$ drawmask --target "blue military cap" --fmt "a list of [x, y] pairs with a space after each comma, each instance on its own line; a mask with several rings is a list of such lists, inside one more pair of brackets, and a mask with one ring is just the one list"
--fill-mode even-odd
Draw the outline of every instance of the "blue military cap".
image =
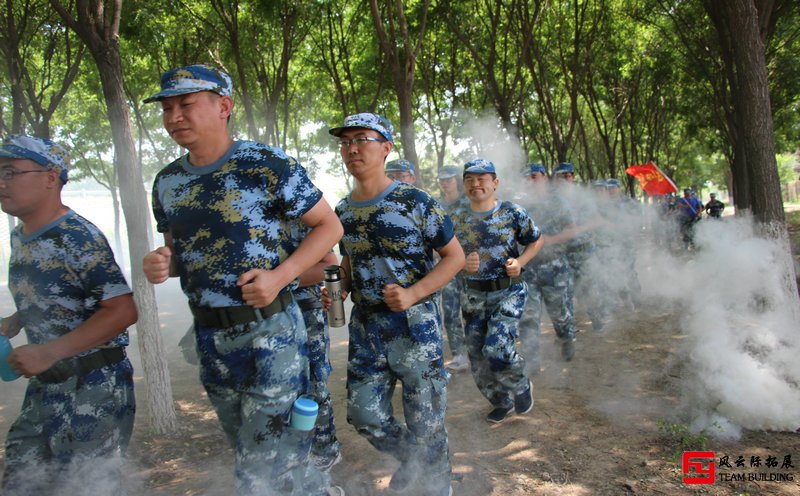
[[607, 185], [606, 181], [602, 180], [594, 180], [591, 185], [593, 189], [606, 189]]
[[207, 65], [192, 65], [179, 67], [165, 72], [161, 75], [161, 91], [142, 102], [147, 103], [163, 100], [168, 97], [204, 91], [210, 91], [223, 96], [232, 96], [232, 79], [228, 74], [218, 68]]
[[468, 162], [464, 165], [463, 173], [476, 173], [480, 174], [489, 173], [496, 173], [496, 169], [495, 165], [490, 161], [483, 159], [475, 159]]
[[605, 183], [607, 187], [613, 187], [620, 188], [621, 184], [619, 180], [614, 178], [608, 178]]
[[21, 135], [16, 135], [12, 134], [7, 136], [0, 148], [0, 157], [15, 159], [25, 159], [33, 161], [49, 170], [55, 170], [59, 172], [59, 177], [64, 184], [68, 181], [68, 176], [69, 164], [66, 150], [60, 145], [48, 139]]
[[379, 132], [387, 141], [393, 141], [393, 126], [385, 117], [372, 113], [361, 113], [352, 115], [346, 117], [343, 125], [329, 130], [329, 134], [339, 137], [344, 130], [354, 128], [361, 128], [373, 130]]
[[458, 177], [460, 173], [460, 168], [454, 165], [445, 165], [439, 169], [437, 179], [439, 180], [450, 179], [448, 178]]
[[539, 173], [546, 174], [546, 170], [542, 163], [529, 163], [527, 167], [527, 169], [525, 175], [532, 175], [536, 173]]
[[398, 159], [388, 162], [385, 166], [385, 172], [408, 172], [415, 175], [415, 165], [411, 161], [403, 159]]
[[559, 163], [555, 171], [554, 172], [555, 175], [567, 173], [571, 173], [574, 174], [574, 166], [572, 163], [566, 162], [561, 162], [563, 163]]

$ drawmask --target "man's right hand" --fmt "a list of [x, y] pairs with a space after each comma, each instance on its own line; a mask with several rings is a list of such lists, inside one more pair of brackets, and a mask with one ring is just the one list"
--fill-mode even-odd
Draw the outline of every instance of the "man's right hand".
[[151, 252], [146, 255], [143, 260], [143, 271], [150, 283], [159, 284], [164, 282], [170, 277], [170, 271], [172, 252], [170, 248], [166, 246], [162, 246]]
[[472, 252], [467, 255], [466, 260], [466, 272], [471, 273], [475, 273], [479, 271], [480, 265], [480, 255], [476, 252]]

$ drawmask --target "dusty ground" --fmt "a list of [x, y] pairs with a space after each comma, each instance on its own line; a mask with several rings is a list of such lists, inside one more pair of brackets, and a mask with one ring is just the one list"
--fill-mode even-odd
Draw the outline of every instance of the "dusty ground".
[[[576, 359], [570, 363], [562, 363], [548, 324], [543, 335], [544, 366], [535, 380], [535, 409], [527, 415], [514, 417], [494, 426], [484, 420], [490, 406], [480, 395], [468, 373], [455, 374], [450, 382], [447, 421], [455, 477], [453, 494], [468, 496], [545, 494], [549, 495], [800, 494], [800, 434], [746, 431], [738, 441], [720, 441], [682, 432], [680, 385], [686, 373], [677, 351], [685, 338], [676, 325], [677, 309], [665, 308], [657, 301], [650, 301], [634, 314], [619, 316], [601, 333], [584, 330], [579, 335]], [[152, 435], [145, 424], [144, 400], [140, 402], [139, 418], [129, 454], [131, 468], [128, 484], [132, 495], [232, 495], [232, 456], [198, 380], [196, 368], [184, 361], [176, 344], [189, 324], [188, 311], [176, 285], [158, 287], [162, 323], [181, 428], [173, 438]], [[332, 347], [334, 370], [330, 380], [344, 460], [331, 471], [335, 482], [345, 487], [348, 495], [381, 494], [398, 462], [376, 452], [344, 422], [346, 329], [333, 330]], [[776, 458], [780, 464], [788, 454], [795, 467], [784, 469], [766, 467], [717, 470], [721, 473], [768, 473], [790, 475], [794, 480], [779, 482], [729, 482], [718, 479], [713, 485], [687, 485], [682, 482], [681, 451], [702, 449], [714, 451], [717, 463], [720, 456]], [[0, 384], [0, 441], [19, 410], [24, 380]], [[136, 392], [142, 400], [147, 389], [140, 376]], [[11, 301], [0, 299], [1, 315], [7, 311]], [[580, 312], [579, 328], [592, 329]]]

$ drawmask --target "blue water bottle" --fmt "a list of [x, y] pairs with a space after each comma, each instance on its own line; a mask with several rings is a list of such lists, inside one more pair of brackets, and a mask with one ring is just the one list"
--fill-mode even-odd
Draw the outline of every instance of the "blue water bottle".
[[0, 377], [4, 381], [13, 381], [21, 376], [16, 371], [12, 369], [7, 360], [13, 349], [12, 345], [7, 337], [3, 335], [0, 335]]
[[315, 425], [318, 412], [318, 405], [312, 398], [305, 396], [301, 396], [294, 401], [289, 424], [294, 428], [301, 431], [311, 431]]

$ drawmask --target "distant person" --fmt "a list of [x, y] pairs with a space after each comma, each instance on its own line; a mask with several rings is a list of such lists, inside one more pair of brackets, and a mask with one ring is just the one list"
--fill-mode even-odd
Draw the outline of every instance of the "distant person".
[[[309, 389], [309, 366], [305, 351], [307, 336], [302, 314], [292, 294], [300, 275], [326, 256], [341, 236], [341, 224], [303, 168], [280, 149], [250, 141], [234, 141], [229, 134], [228, 121], [233, 107], [231, 78], [221, 70], [202, 64], [171, 69], [161, 76], [161, 91], [144, 102], [161, 102], [163, 126], [176, 143], [189, 151], [157, 173], [152, 190], [153, 209], [158, 231], [164, 234], [165, 245], [145, 256], [142, 270], [154, 285], [179, 276], [193, 315], [201, 379], [230, 443], [234, 448], [237, 492], [242, 495], [281, 494], [344, 494], [340, 487], [328, 487], [328, 476], [309, 464], [310, 436], [288, 426], [293, 401]], [[302, 242], [287, 248], [281, 234], [299, 220], [310, 229]]]
[[[335, 207], [345, 229], [340, 245], [344, 289], [352, 295], [353, 306], [349, 324], [347, 387], [348, 393], [348, 421], [375, 449], [393, 456], [402, 463], [390, 480], [389, 489], [429, 496], [447, 496], [451, 493], [451, 469], [445, 420], [448, 375], [444, 367], [441, 321], [433, 294], [451, 280], [464, 264], [463, 251], [454, 235], [452, 222], [438, 202], [417, 187], [391, 180], [384, 172], [384, 162], [393, 148], [393, 126], [383, 117], [369, 112], [346, 116], [343, 125], [328, 131], [339, 140], [342, 160], [355, 181], [355, 188]], [[403, 423], [393, 414], [392, 397], [398, 380], [402, 386]], [[433, 251], [442, 258], [434, 266]]]
[[694, 246], [693, 233], [693, 226], [699, 220], [704, 208], [701, 202], [699, 201], [691, 188], [685, 188], [683, 192], [683, 197], [678, 199], [675, 204], [682, 240], [686, 249], [692, 249]]
[[[450, 370], [456, 372], [468, 370], [470, 366], [465, 346], [464, 329], [462, 317], [460, 297], [463, 280], [459, 272], [442, 290], [442, 315], [449, 346], [453, 359], [445, 366]], [[465, 201], [463, 193], [463, 185], [460, 167], [453, 165], [447, 165], [440, 168], [437, 179], [441, 193], [441, 202], [448, 214], [450, 214]]]
[[[518, 414], [528, 413], [533, 407], [533, 385], [526, 372], [524, 359], [516, 350], [519, 323], [524, 310], [527, 296], [527, 287], [521, 276], [523, 268], [536, 256], [543, 244], [539, 231], [525, 210], [515, 203], [499, 200], [495, 194], [500, 181], [497, 177], [495, 164], [482, 158], [466, 162], [463, 171], [465, 192], [469, 202], [464, 204], [453, 213], [456, 233], [468, 255], [463, 277], [462, 307], [465, 323], [465, 335], [473, 377], [479, 390], [493, 407], [485, 419], [492, 423], [502, 422], [513, 410]], [[526, 246], [520, 254], [519, 245]]]
[[390, 179], [410, 184], [416, 184], [415, 165], [410, 161], [403, 159], [398, 159], [386, 163], [385, 170], [386, 174]]
[[74, 494], [78, 487], [86, 494], [122, 494], [122, 464], [133, 428], [135, 405], [132, 367], [124, 352], [129, 340], [126, 329], [137, 321], [137, 312], [130, 289], [101, 230], [62, 203], [61, 191], [68, 178], [69, 167], [65, 149], [48, 139], [11, 134], [0, 147], [0, 205], [3, 211], [21, 221], [10, 233], [9, 288], [18, 310], [0, 322], [0, 332], [11, 339], [24, 327], [28, 344], [17, 347], [7, 359], [13, 370], [29, 378], [21, 413], [11, 426], [6, 439], [2, 495]]
[[720, 219], [725, 208], [725, 204], [716, 198], [718, 197], [715, 192], [710, 192], [710, 201], [706, 204], [704, 209], [708, 216], [716, 219]]

